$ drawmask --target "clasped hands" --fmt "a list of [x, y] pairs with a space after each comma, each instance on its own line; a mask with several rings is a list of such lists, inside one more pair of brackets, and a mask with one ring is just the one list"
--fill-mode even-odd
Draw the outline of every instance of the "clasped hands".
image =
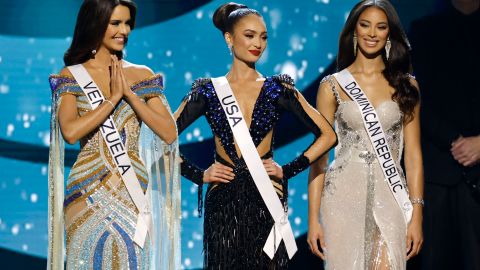
[[116, 104], [124, 97], [128, 100], [130, 98], [135, 95], [131, 90], [127, 83], [121, 63], [116, 55], [111, 55], [110, 78], [110, 96], [108, 99]]

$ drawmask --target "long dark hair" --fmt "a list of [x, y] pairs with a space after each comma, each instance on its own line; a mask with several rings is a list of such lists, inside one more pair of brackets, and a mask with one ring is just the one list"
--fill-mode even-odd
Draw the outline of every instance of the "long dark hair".
[[218, 28], [224, 35], [226, 32], [233, 33], [233, 29], [236, 23], [242, 18], [248, 15], [254, 14], [260, 17], [262, 17], [260, 13], [257, 10], [249, 8], [245, 5], [232, 2], [224, 4], [217, 8], [214, 13], [212, 19], [216, 28]]
[[[97, 50], [101, 44], [111, 16], [115, 7], [121, 5], [128, 7], [130, 11], [131, 23], [131, 29], [133, 29], [135, 24], [136, 8], [135, 3], [130, 0], [85, 0], [81, 6], [78, 14], [72, 42], [69, 48], [64, 55], [64, 62], [66, 66], [83, 63], [93, 57], [92, 50]], [[120, 60], [123, 58], [123, 51], [114, 52]]]
[[410, 76], [412, 69], [410, 54], [410, 44], [404, 31], [397, 13], [391, 3], [387, 0], [365, 0], [356, 4], [351, 11], [348, 17], [340, 36], [339, 45], [339, 51], [337, 57], [337, 69], [342, 70], [348, 67], [354, 62], [355, 58], [353, 46], [353, 39], [355, 28], [359, 18], [363, 11], [370, 7], [375, 7], [384, 11], [388, 19], [389, 31], [389, 38], [391, 42], [391, 47], [388, 60], [386, 59], [385, 50], [382, 50], [382, 58], [385, 64], [385, 68], [382, 73], [391, 86], [395, 89], [392, 99], [397, 102], [408, 123], [413, 117], [413, 111], [415, 106], [419, 101], [419, 93], [415, 86], [410, 82]]

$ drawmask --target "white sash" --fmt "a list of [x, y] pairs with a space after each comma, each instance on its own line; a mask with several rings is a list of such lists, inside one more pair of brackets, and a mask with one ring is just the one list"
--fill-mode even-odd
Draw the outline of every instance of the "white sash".
[[406, 188], [403, 184], [398, 170], [393, 159], [393, 157], [378, 116], [375, 110], [359, 85], [351, 74], [346, 68], [340, 72], [335, 74], [334, 75], [339, 84], [350, 98], [356, 103], [361, 113], [363, 122], [368, 134], [375, 153], [378, 160], [387, 183], [391, 192], [400, 208], [403, 212], [405, 220], [407, 224], [410, 222], [412, 215], [413, 207]]
[[[124, 144], [121, 139], [117, 128], [111, 114], [100, 127], [100, 130], [105, 142], [131, 198], [139, 212], [133, 241], [143, 248], [148, 231], [151, 232], [152, 224], [152, 217], [149, 202], [140, 185], [130, 160]], [[93, 109], [97, 108], [105, 100], [102, 93], [81, 63], [77, 65], [68, 66], [68, 68], [75, 78], [88, 100]]]
[[297, 250], [296, 244], [292, 229], [288, 220], [288, 216], [283, 207], [282, 204], [275, 191], [251, 137], [239, 105], [225, 76], [211, 79], [217, 95], [225, 113], [236, 142], [238, 146], [256, 186], [259, 191], [262, 198], [275, 222], [271, 230], [263, 249], [266, 254], [272, 259], [282, 240], [284, 241], [289, 258], [292, 258]]

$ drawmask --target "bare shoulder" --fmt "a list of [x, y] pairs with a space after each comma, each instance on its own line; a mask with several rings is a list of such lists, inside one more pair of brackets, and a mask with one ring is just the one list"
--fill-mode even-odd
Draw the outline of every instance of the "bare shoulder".
[[318, 93], [327, 94], [327, 96], [334, 96], [335, 88], [339, 89], [338, 88], [339, 86], [335, 79], [333, 75], [326, 75], [321, 81], [319, 85], [318, 92]]
[[68, 76], [73, 77], [72, 73], [70, 71], [67, 67], [64, 67], [59, 73], [59, 75]]
[[140, 65], [131, 63], [124, 60], [123, 61], [123, 67], [125, 70], [127, 76], [133, 81], [137, 81], [146, 79], [152, 77], [154, 74], [152, 70], [148, 67], [144, 65]]

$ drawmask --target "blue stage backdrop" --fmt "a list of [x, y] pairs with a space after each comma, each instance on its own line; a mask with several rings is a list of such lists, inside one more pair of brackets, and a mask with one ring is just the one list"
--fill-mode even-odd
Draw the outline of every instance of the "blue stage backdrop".
[[[37, 1], [1, 1], [0, 16], [0, 90], [0, 247], [18, 252], [45, 258], [47, 251], [47, 170], [51, 100], [48, 78], [50, 74], [58, 73], [63, 66], [63, 54], [71, 41], [76, 13], [82, 1], [60, 1], [46, 0], [42, 5]], [[126, 60], [151, 67], [156, 72], [164, 74], [166, 95], [173, 110], [177, 107], [195, 79], [201, 77], [220, 76], [227, 72], [231, 58], [221, 33], [214, 27], [211, 21], [213, 10], [225, 1], [146, 1], [137, 1], [139, 7], [138, 26], [131, 34], [126, 52]], [[286, 73], [294, 77], [298, 89], [302, 91], [309, 88], [311, 98], [318, 84], [318, 79], [335, 60], [338, 36], [350, 9], [356, 1], [352, 0], [252, 1], [241, 1], [264, 15], [269, 34], [268, 47], [258, 64], [259, 71], [265, 75]], [[184, 179], [182, 183], [182, 263], [185, 269], [202, 267], [202, 219], [198, 218], [196, 186]], [[305, 234], [307, 227], [307, 173], [302, 173], [290, 181], [289, 214], [296, 237]], [[276, 147], [275, 158], [280, 165], [290, 161], [311, 143], [313, 136], [296, 131], [298, 122], [282, 122], [283, 130], [278, 134], [280, 145]], [[205, 119], [195, 123], [179, 137], [180, 141], [191, 155], [212, 137]], [[432, 1], [425, 1], [421, 6], [413, 1], [408, 5], [403, 1], [397, 5], [410, 19], [427, 12]], [[66, 166], [72, 165], [72, 158], [78, 149], [78, 145], [68, 145]], [[214, 156], [212, 151], [198, 155], [195, 159]]]

